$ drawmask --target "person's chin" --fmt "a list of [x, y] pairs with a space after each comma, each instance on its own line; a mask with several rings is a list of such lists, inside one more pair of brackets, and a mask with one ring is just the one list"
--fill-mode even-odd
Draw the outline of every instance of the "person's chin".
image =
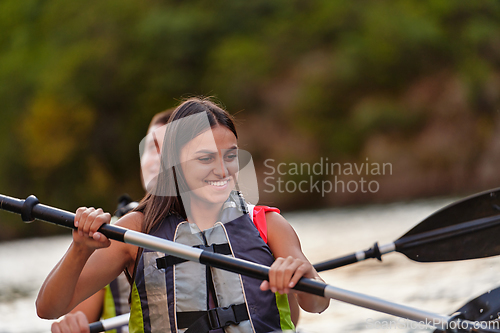
[[215, 191], [208, 186], [206, 186], [202, 188], [191, 192], [191, 198], [199, 201], [202, 202], [213, 204], [220, 204], [225, 202], [229, 196], [229, 192], [226, 193], [221, 191]]
[[230, 194], [231, 190], [229, 187], [223, 190], [219, 189], [215, 190], [215, 191], [211, 189], [210, 193], [207, 194], [207, 200], [215, 204], [220, 204], [225, 202], [228, 198]]

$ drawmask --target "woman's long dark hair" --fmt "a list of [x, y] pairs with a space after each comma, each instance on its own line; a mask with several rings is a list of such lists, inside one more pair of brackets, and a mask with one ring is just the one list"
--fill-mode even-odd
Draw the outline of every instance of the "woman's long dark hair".
[[[184, 192], [188, 188], [179, 166], [180, 164], [180, 150], [191, 140], [203, 132], [217, 126], [222, 126], [228, 129], [237, 137], [236, 129], [231, 115], [224, 110], [208, 98], [190, 98], [179, 105], [173, 112], [168, 122], [168, 129], [165, 134], [162, 151], [162, 164], [167, 167], [161, 171], [158, 176], [154, 191], [146, 194], [134, 211], [138, 211], [144, 213], [144, 221], [142, 225], [142, 232], [149, 233], [160, 225], [163, 220], [170, 214], [176, 214], [186, 219], [186, 210], [184, 205], [180, 196], [180, 191]], [[177, 120], [204, 112], [207, 116], [210, 128], [206, 127], [206, 122], [175, 122]], [[177, 195], [170, 195], [166, 196], [153, 194], [169, 193], [175, 187]], [[139, 249], [133, 274], [135, 278], [135, 272], [142, 249]]]

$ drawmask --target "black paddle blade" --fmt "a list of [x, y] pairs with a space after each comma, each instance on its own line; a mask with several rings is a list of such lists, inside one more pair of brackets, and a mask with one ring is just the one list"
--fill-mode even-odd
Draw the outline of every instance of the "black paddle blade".
[[434, 262], [462, 260], [488, 257], [500, 254], [500, 187], [471, 196], [451, 204], [434, 213], [416, 226], [396, 241], [395, 240], [396, 251], [405, 254], [408, 258], [420, 262]]
[[[500, 287], [496, 288], [470, 301], [460, 308], [456, 312], [460, 313], [460, 318], [471, 321], [492, 322], [490, 327], [495, 328], [500, 328], [500, 323], [494, 322], [499, 320], [500, 316]], [[444, 332], [440, 330], [435, 330], [434, 333]], [[497, 324], [496, 326], [493, 324]]]

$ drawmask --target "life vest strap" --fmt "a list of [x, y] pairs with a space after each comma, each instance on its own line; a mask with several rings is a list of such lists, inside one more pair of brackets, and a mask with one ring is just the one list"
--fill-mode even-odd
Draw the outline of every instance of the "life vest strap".
[[231, 324], [237, 325], [241, 322], [249, 319], [249, 317], [245, 303], [235, 304], [226, 307], [219, 307], [205, 311], [197, 311], [177, 312], [177, 325], [179, 329], [187, 328], [186, 333], [208, 333], [209, 331], [225, 327]]
[[[212, 252], [219, 254], [226, 255], [232, 254], [230, 247], [228, 243], [222, 244], [213, 244], [209, 246], [201, 245], [192, 246], [201, 249], [205, 251]], [[187, 261], [187, 260], [172, 256], [169, 255], [164, 257], [156, 259], [157, 267], [159, 269], [164, 269], [171, 266]]]

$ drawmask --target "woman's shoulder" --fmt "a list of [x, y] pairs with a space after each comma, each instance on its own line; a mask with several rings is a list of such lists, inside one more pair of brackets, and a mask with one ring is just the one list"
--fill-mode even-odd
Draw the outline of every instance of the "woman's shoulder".
[[264, 211], [268, 235], [268, 237], [272, 237], [272, 235], [285, 235], [290, 232], [295, 233], [294, 229], [290, 224], [281, 214], [279, 209], [273, 207], [269, 207], [265, 206], [268, 208]]
[[287, 229], [291, 228], [291, 227], [284, 217], [280, 214], [280, 210], [278, 208], [266, 206], [255, 206], [252, 213], [253, 215], [253, 221], [260, 233], [265, 242], [268, 243], [269, 235], [275, 235], [280, 233], [283, 229]]
[[132, 230], [139, 231], [141, 232], [144, 221], [144, 216], [141, 212], [135, 211], [133, 211], [129, 213], [120, 218], [116, 223], [116, 225]]
[[290, 223], [279, 213], [274, 211], [266, 212], [267, 228], [268, 234], [267, 236], [268, 242], [267, 242], [272, 252], [275, 257], [287, 257], [291, 255], [297, 258], [300, 254], [300, 242], [294, 229]]
[[254, 215], [261, 214], [266, 214], [272, 212], [280, 213], [280, 211], [278, 208], [269, 206], [261, 205], [256, 205], [258, 206], [253, 206], [253, 213]]
[[287, 220], [281, 215], [279, 210], [277, 209], [275, 210], [269, 210], [265, 212], [265, 217], [267, 222], [268, 228], [277, 227], [289, 226], [289, 224]]

